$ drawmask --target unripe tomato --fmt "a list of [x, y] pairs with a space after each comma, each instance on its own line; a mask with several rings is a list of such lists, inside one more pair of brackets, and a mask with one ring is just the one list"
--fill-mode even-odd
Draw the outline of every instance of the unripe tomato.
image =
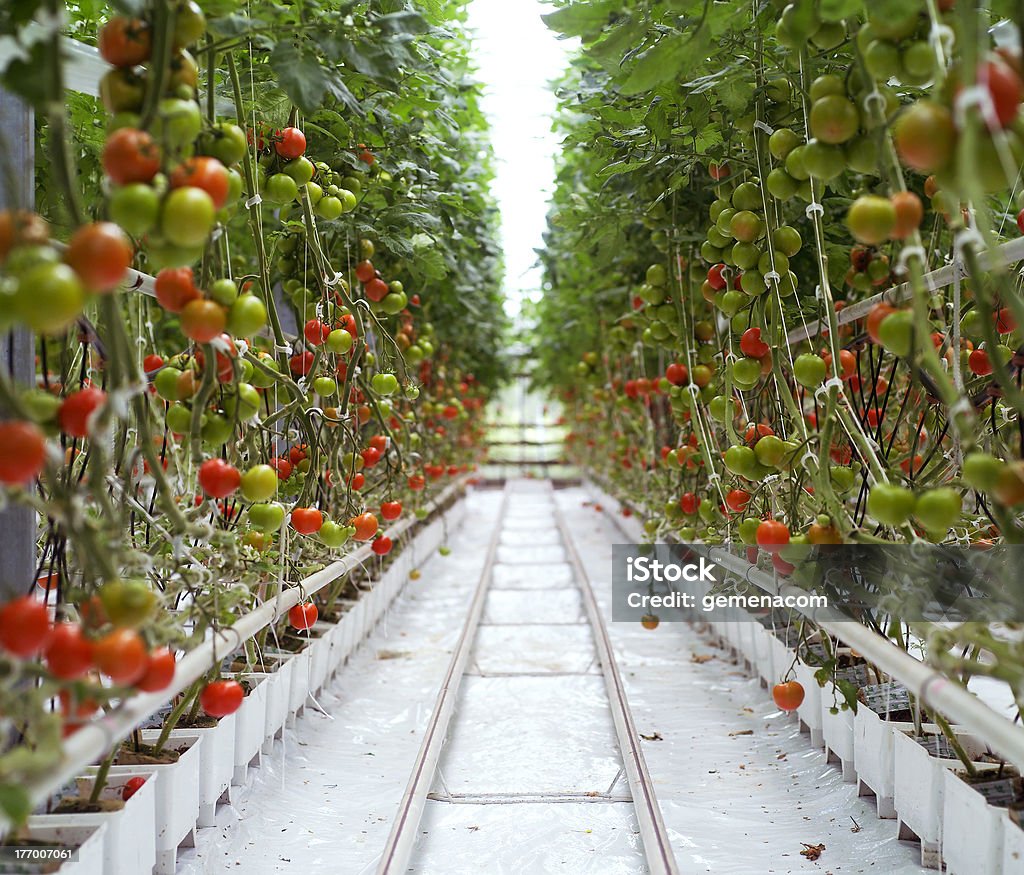
[[930, 173], [946, 166], [952, 157], [955, 141], [955, 133], [952, 115], [949, 109], [935, 101], [923, 99], [913, 104], [901, 114], [895, 125], [894, 134], [896, 149], [902, 161], [910, 167], [923, 173]]
[[214, 201], [205, 190], [191, 185], [174, 189], [167, 194], [162, 205], [160, 224], [162, 234], [173, 245], [184, 248], [200, 247], [205, 243], [215, 222], [216, 212]]
[[76, 272], [68, 265], [56, 263], [40, 263], [28, 269], [19, 277], [13, 303], [13, 309], [19, 319], [32, 330], [45, 334], [53, 334], [63, 331], [80, 315], [85, 303], [85, 290]]
[[897, 219], [896, 209], [891, 201], [878, 195], [863, 195], [854, 201], [847, 214], [846, 221], [847, 226], [853, 236], [858, 242], [868, 245], [877, 245], [887, 240], [895, 228]]
[[876, 483], [871, 489], [868, 496], [867, 510], [870, 515], [881, 524], [894, 527], [902, 526], [909, 518], [915, 507], [915, 498], [913, 492], [899, 485], [888, 483]]
[[157, 595], [147, 582], [140, 580], [126, 580], [120, 579], [105, 583], [99, 591], [98, 595], [106, 616], [115, 627], [137, 628], [144, 624], [153, 614], [157, 608], [159, 600]]
[[199, 299], [190, 302], [183, 307], [180, 314], [180, 323], [183, 334], [193, 340], [200, 343], [208, 343], [223, 333], [226, 326], [227, 318], [225, 309], [211, 300]]
[[241, 475], [240, 486], [244, 498], [251, 502], [262, 502], [272, 497], [277, 492], [278, 476], [274, 469], [267, 464], [259, 464], [250, 468]]

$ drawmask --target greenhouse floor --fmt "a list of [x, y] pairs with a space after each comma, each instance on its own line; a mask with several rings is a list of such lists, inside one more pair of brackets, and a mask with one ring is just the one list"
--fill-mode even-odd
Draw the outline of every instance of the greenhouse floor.
[[[408, 871], [441, 875], [556, 872], [608, 874], [649, 872], [592, 630], [555, 519], [559, 509], [601, 606], [669, 840], [680, 871], [756, 875], [807, 871], [899, 875], [922, 872], [918, 845], [897, 841], [895, 822], [876, 819], [874, 800], [862, 797], [798, 730], [796, 719], [777, 710], [767, 692], [699, 631], [688, 624], [665, 623], [652, 632], [635, 625], [609, 622], [611, 545], [626, 539], [603, 514], [595, 513], [583, 488], [554, 490], [544, 481], [510, 482], [504, 515], [500, 489], [472, 493], [466, 523], [448, 539], [452, 555], [431, 557], [319, 701], [319, 708], [308, 708], [230, 805], [220, 807], [217, 827], [200, 830], [196, 848], [179, 853], [179, 873], [315, 871], [359, 875], [376, 871], [422, 742], [422, 738], [500, 521], [492, 581]], [[800, 853], [821, 845], [816, 862]]]

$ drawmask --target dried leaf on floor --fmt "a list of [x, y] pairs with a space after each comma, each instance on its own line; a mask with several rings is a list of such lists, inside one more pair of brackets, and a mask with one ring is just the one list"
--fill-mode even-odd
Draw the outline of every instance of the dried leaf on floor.
[[698, 664], [703, 664], [713, 659], [715, 655], [711, 654], [697, 654], [695, 653], [691, 655], [691, 662]]
[[806, 857], [809, 861], [815, 861], [819, 859], [826, 846], [824, 844], [810, 845], [802, 842], [804, 850], [799, 851], [801, 855]]
[[748, 729], [746, 730], [741, 730], [728, 733], [730, 737], [742, 736], [753, 735], [753, 729]]
[[654, 732], [652, 735], [646, 735], [640, 732], [640, 736], [643, 740], [650, 741], [660, 741], [664, 739], [658, 732]]

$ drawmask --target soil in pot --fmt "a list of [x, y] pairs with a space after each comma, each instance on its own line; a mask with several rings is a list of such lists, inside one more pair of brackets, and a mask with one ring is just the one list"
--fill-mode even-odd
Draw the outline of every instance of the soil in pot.
[[973, 775], [961, 770], [956, 771], [957, 776], [985, 798], [986, 802], [994, 807], [1003, 808], [1009, 808], [1024, 801], [1024, 782], [1012, 767], [1007, 767], [1002, 774], [988, 770]]
[[92, 802], [88, 797], [80, 796], [70, 796], [62, 799], [52, 810], [51, 814], [83, 814], [108, 813], [121, 810], [124, 806], [124, 802], [119, 799], [102, 799]]
[[188, 751], [188, 745], [176, 748], [166, 748], [156, 754], [154, 746], [148, 745], [140, 745], [138, 749], [124, 748], [119, 752], [114, 764], [119, 766], [128, 765], [168, 765], [178, 762], [180, 755]]
[[182, 717], [175, 727], [179, 729], [187, 728], [196, 729], [208, 729], [215, 728], [219, 722], [218, 718], [211, 717], [204, 714], [198, 714], [189, 719], [187, 715]]

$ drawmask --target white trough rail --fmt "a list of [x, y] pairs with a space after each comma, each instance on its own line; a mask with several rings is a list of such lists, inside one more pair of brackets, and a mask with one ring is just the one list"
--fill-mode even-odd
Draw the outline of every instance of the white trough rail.
[[[243, 616], [233, 626], [221, 628], [200, 645], [187, 653], [178, 661], [172, 683], [161, 692], [134, 695], [113, 712], [85, 725], [64, 741], [61, 759], [53, 769], [25, 785], [33, 806], [42, 802], [52, 793], [107, 753], [114, 744], [128, 736], [136, 726], [205, 674], [244, 642], [288, 612], [293, 607], [373, 556], [370, 544], [366, 543], [348, 555], [290, 587], [284, 588], [275, 599], [267, 601]], [[470, 475], [465, 475], [449, 486], [425, 507], [432, 512], [464, 488]], [[387, 531], [395, 539], [419, 521], [410, 514]], [[6, 819], [0, 817], [0, 832], [6, 831], [10, 824]]]
[[[1024, 729], [998, 713], [958, 683], [913, 657], [886, 638], [830, 608], [795, 609], [827, 632], [853, 648], [869, 661], [902, 683], [927, 704], [967, 731], [977, 735], [997, 753], [1018, 768], [1024, 769]], [[708, 558], [771, 595], [806, 595], [807, 591], [791, 584], [779, 583], [776, 578], [741, 558], [709, 546], [704, 549]], [[586, 480], [586, 487], [609, 505], [616, 500], [591, 480]], [[611, 520], [629, 537], [613, 513], [606, 510]], [[636, 509], [645, 514], [644, 507], [635, 504]]]
[[[865, 317], [878, 303], [897, 304], [911, 297], [912, 291], [910, 283], [904, 283], [889, 288], [874, 296], [844, 308], [837, 313], [837, 323], [841, 326]], [[1024, 261], [1024, 237], [1013, 239], [1000, 245], [993, 250], [980, 253], [982, 268], [988, 270]], [[964, 264], [958, 260], [923, 275], [924, 285], [932, 291], [952, 285], [958, 275], [962, 278], [969, 275]], [[788, 333], [787, 340], [791, 344], [816, 336], [828, 327], [827, 319], [811, 320]]]

